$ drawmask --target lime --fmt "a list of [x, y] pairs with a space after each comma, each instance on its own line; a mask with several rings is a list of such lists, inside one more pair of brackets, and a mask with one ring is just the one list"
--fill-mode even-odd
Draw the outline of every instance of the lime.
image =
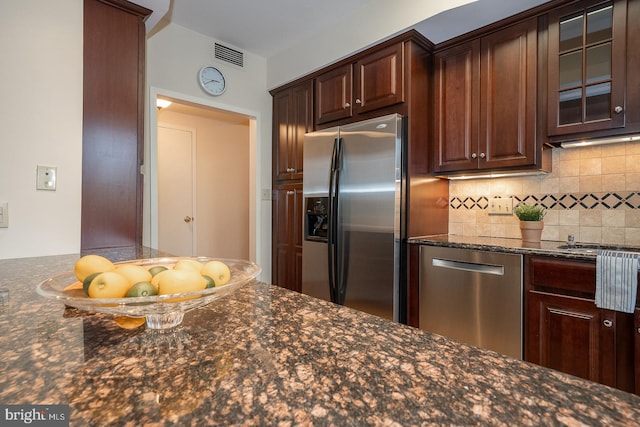
[[215, 287], [215, 283], [213, 279], [209, 276], [205, 275], [202, 275], [206, 282], [206, 288], [210, 288]]
[[86, 277], [83, 282], [83, 289], [86, 295], [90, 295], [89, 294], [88, 290], [92, 280], [102, 272], [95, 272], [97, 273], [93, 273]]
[[157, 295], [157, 292], [155, 286], [149, 282], [138, 282], [129, 289], [125, 297], [143, 297]]
[[150, 268], [149, 267], [149, 272], [154, 276], [159, 273], [168, 269], [166, 266], [158, 265]]

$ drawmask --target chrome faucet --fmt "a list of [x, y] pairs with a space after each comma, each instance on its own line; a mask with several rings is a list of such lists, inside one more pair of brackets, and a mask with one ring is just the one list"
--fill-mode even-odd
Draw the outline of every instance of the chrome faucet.
[[573, 234], [569, 234], [567, 240], [567, 245], [570, 247], [574, 247], [575, 245], [575, 239]]

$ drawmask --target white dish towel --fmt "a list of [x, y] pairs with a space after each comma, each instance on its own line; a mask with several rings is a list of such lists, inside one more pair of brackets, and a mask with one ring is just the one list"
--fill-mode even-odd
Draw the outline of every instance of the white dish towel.
[[607, 309], [628, 313], [633, 313], [637, 294], [637, 279], [639, 260], [640, 254], [620, 251], [600, 250], [597, 255], [596, 270], [596, 285], [595, 302], [597, 307]]

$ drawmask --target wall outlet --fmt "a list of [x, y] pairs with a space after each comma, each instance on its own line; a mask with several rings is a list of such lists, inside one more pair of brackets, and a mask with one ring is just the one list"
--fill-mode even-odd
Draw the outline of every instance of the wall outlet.
[[8, 202], [6, 202], [0, 201], [0, 228], [8, 228]]
[[45, 166], [37, 165], [37, 175], [36, 190], [46, 190], [55, 191], [57, 183], [57, 168], [50, 166]]
[[271, 200], [271, 190], [269, 189], [262, 189], [261, 192], [261, 199], [267, 201]]
[[513, 215], [513, 197], [505, 197], [503, 198], [495, 198], [489, 199], [489, 205], [488, 207], [490, 215]]

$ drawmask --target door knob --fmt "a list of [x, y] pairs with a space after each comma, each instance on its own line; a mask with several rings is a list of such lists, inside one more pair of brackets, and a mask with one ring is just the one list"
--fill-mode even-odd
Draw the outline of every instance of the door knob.
[[194, 218], [189, 216], [185, 216], [184, 218], [184, 222], [187, 223], [189, 223], [194, 220]]

